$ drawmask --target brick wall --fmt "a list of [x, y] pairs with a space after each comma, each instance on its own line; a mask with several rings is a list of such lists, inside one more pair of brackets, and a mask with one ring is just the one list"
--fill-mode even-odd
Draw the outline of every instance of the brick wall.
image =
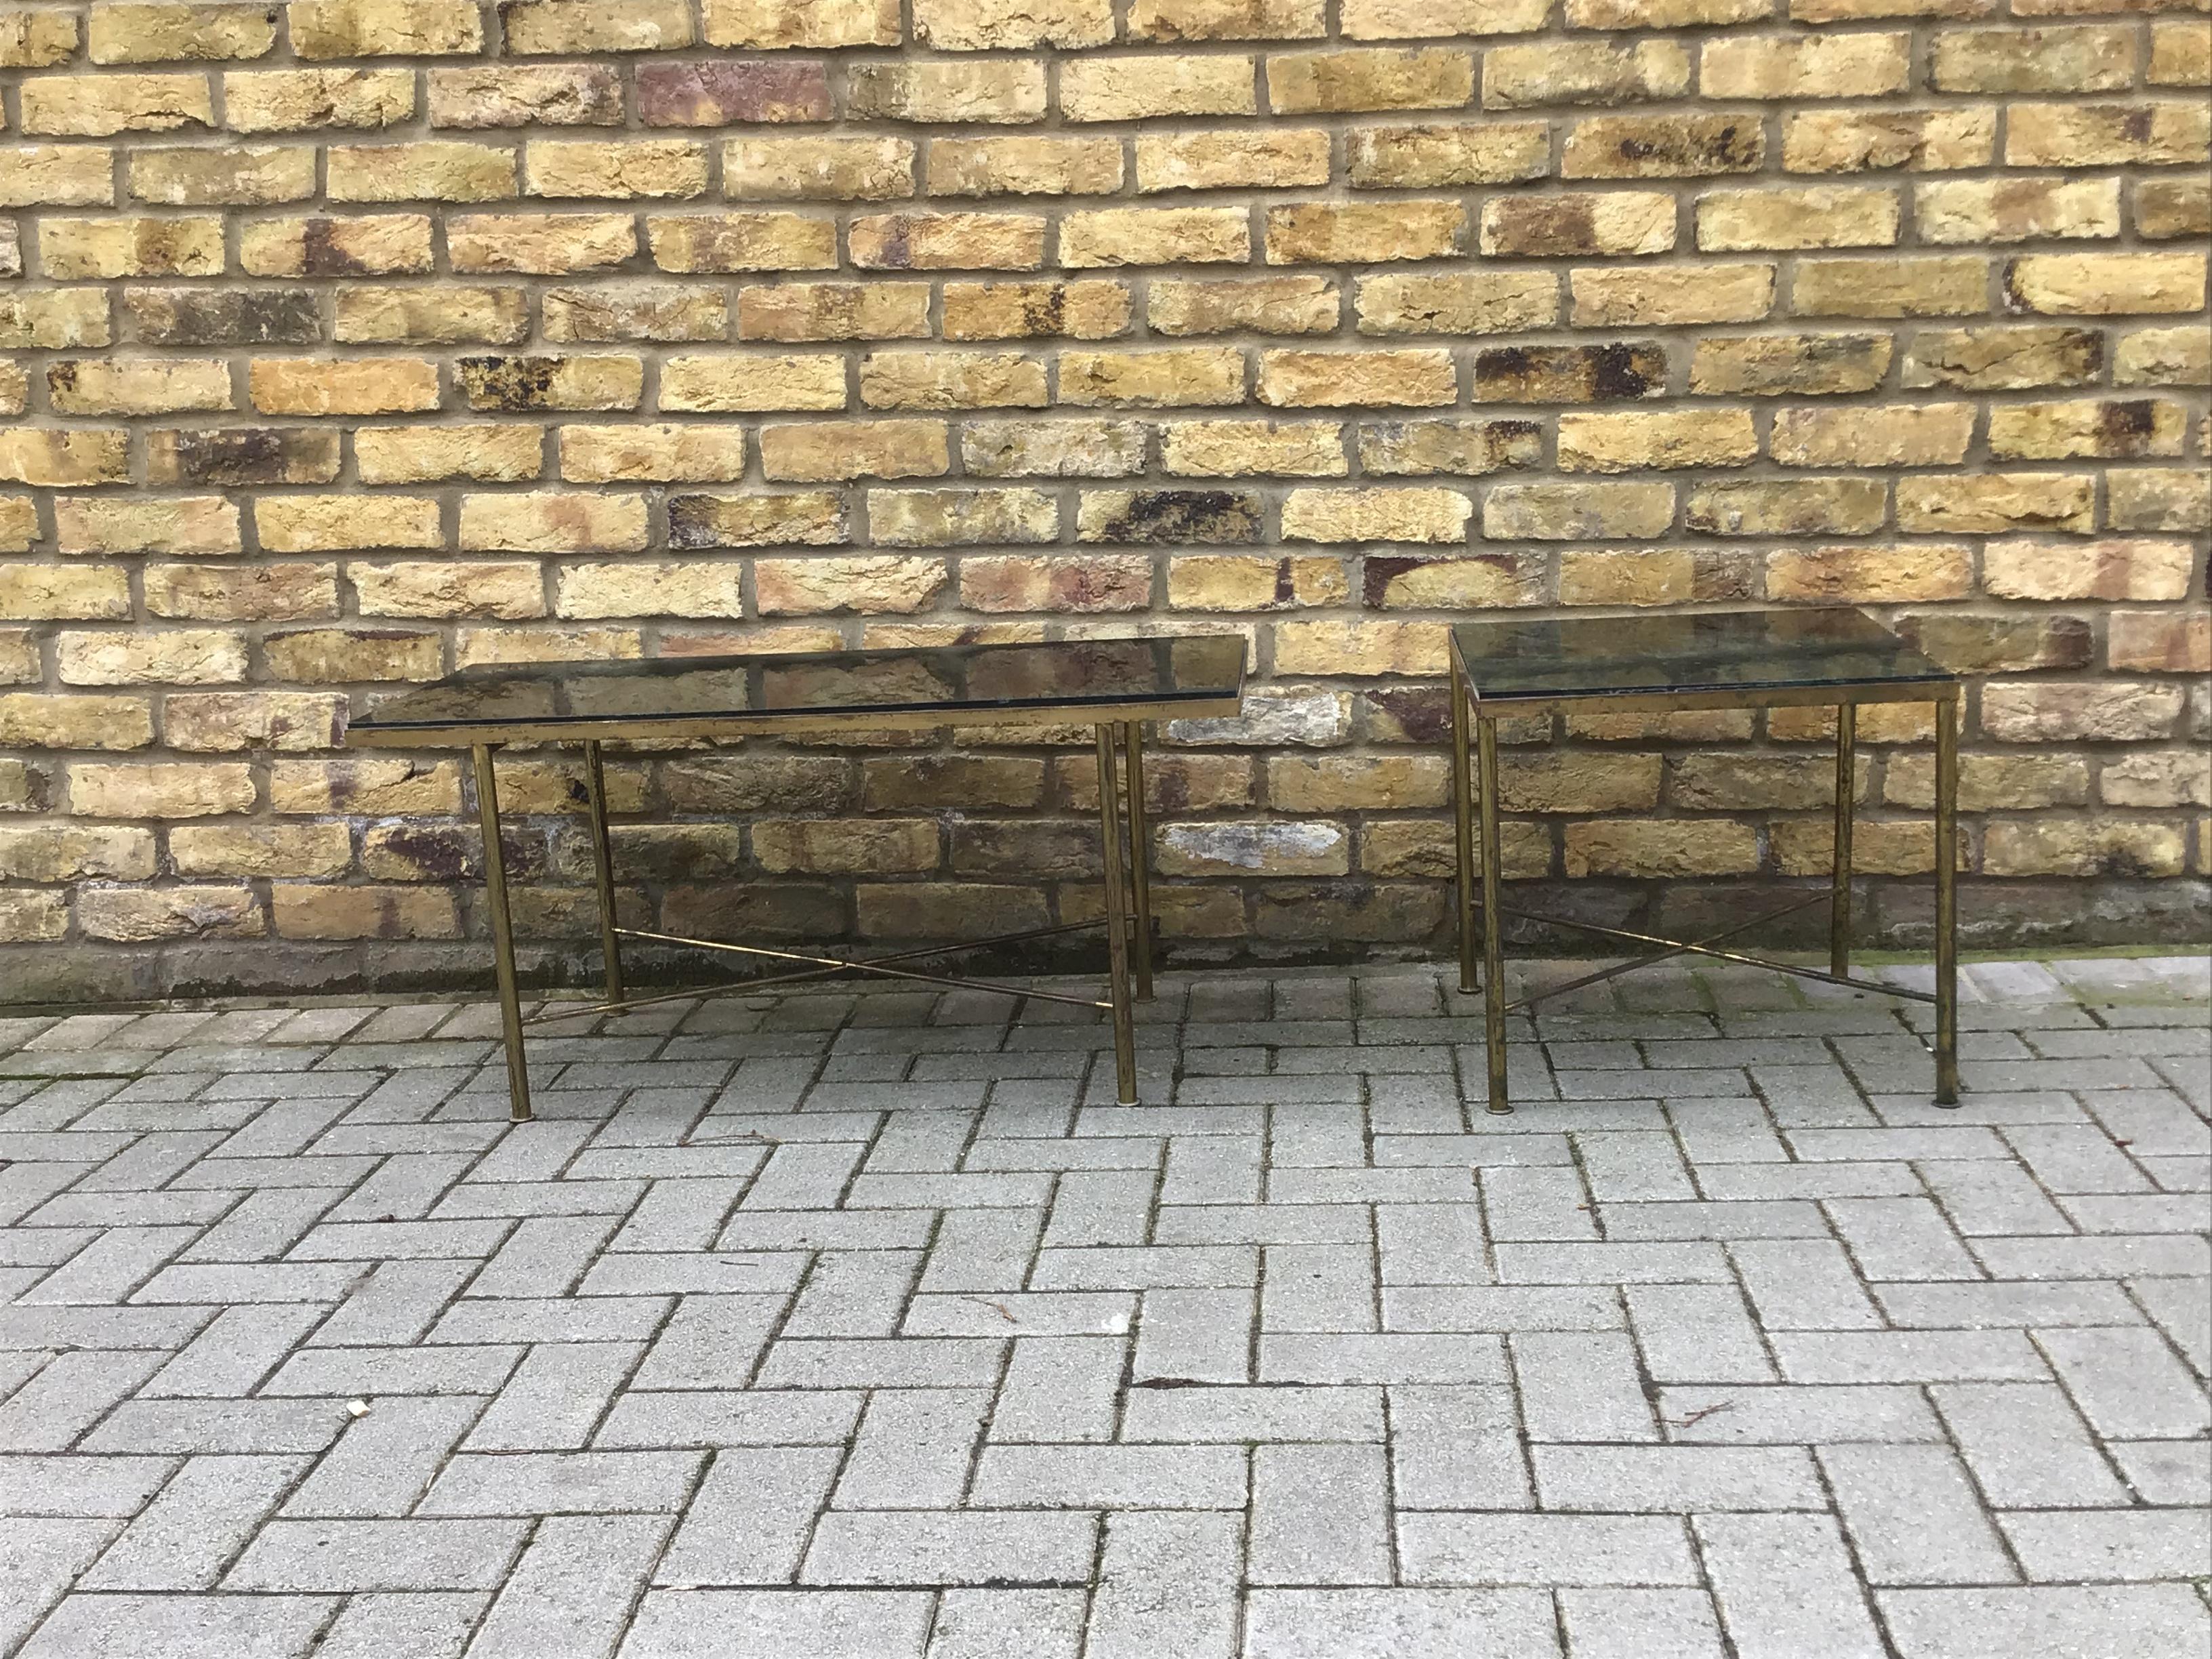
[[[1643, 0], [300, 0], [287, 6], [101, 3], [0, 9], [7, 140], [0, 231], [0, 989], [16, 998], [436, 978], [482, 963], [460, 766], [338, 749], [348, 708], [469, 663], [1228, 625], [1251, 636], [1256, 688], [1243, 726], [1178, 732], [1154, 771], [1164, 925], [1227, 951], [1419, 944], [1442, 936], [1449, 859], [1439, 681], [1445, 620], [1471, 611], [1844, 601], [1871, 605], [1973, 679], [1963, 763], [1969, 923], [1984, 941], [2187, 935], [2205, 915], [2207, 21], [2154, 1]], [[925, 745], [625, 757], [614, 774], [633, 910], [693, 928], [903, 937], [1083, 912], [1096, 851], [1080, 751]], [[1510, 874], [1591, 879], [1583, 902], [1670, 921], [1739, 905], [1747, 882], [1823, 868], [1832, 771], [1819, 717], [1577, 720], [1511, 733]], [[1923, 712], [1891, 708], [1864, 721], [1869, 931], [1913, 937], [1932, 771]], [[526, 929], [544, 943], [590, 930], [574, 774], [526, 756], [513, 769]]]

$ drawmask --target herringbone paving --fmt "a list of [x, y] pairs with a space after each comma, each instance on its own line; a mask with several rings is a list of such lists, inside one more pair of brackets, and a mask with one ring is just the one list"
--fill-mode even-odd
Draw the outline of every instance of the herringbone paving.
[[1515, 1026], [1516, 1116], [1481, 1111], [1479, 1013], [1431, 969], [1174, 978], [1146, 1012], [1144, 1107], [1117, 1107], [1101, 1026], [963, 993], [683, 1001], [534, 1042], [540, 1121], [510, 1127], [490, 1010], [442, 1003], [0, 1019], [0, 1650], [33, 1659], [2203, 1659], [2209, 1638], [2212, 1064], [2204, 961], [2102, 959], [1969, 969], [1962, 1109], [1933, 1109], [1923, 1040], [1894, 1005], [1731, 970], [1627, 978]]

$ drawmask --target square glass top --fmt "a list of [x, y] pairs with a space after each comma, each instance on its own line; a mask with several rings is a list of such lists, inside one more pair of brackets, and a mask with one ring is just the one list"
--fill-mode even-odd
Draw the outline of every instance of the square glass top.
[[514, 664], [476, 667], [390, 698], [350, 725], [354, 741], [393, 744], [404, 740], [488, 743], [559, 735], [620, 738], [629, 730], [652, 727], [653, 736], [765, 732], [830, 723], [907, 726], [981, 721], [1024, 715], [1109, 720], [1197, 713], [1234, 713], [1240, 701], [1246, 644], [1238, 635], [1096, 640], [781, 654]]
[[1455, 626], [1452, 647], [1479, 702], [1532, 702], [1613, 696], [1713, 695], [1765, 690], [1950, 683], [1956, 678], [1859, 611], [1846, 606], [1708, 613], [1480, 622]]

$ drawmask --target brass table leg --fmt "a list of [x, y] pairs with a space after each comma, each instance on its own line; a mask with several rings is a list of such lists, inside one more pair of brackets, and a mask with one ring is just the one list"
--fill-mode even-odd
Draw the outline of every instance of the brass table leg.
[[1936, 1103], [1942, 1107], [1958, 1104], [1955, 825], [1958, 773], [1957, 744], [1958, 695], [1954, 692], [1936, 702], [1936, 796], [1935, 816], [1936, 1059]]
[[511, 1121], [527, 1121], [532, 1116], [526, 1060], [492, 748], [479, 744], [471, 750], [482, 839], [485, 879], [495, 951], [496, 979], [510, 1095]]
[[1507, 1079], [1507, 1043], [1502, 964], [1502, 911], [1498, 895], [1502, 860], [1495, 720], [1478, 713], [1479, 800], [1480, 815], [1481, 916], [1484, 955], [1483, 981], [1489, 1113], [1504, 1114], [1511, 1112]]
[[1852, 904], [1856, 705], [1848, 702], [1839, 705], [1837, 713], [1836, 751], [1836, 796], [1833, 811], [1833, 860], [1830, 934], [1830, 973], [1841, 978], [1849, 973]]
[[1451, 684], [1456, 863], [1455, 904], [1460, 966], [1460, 991], [1470, 994], [1478, 988], [1476, 962], [1477, 942], [1473, 929], [1474, 866], [1467, 686], [1462, 671], [1455, 659], [1451, 669]]
[[595, 741], [586, 741], [582, 744], [604, 962], [605, 999], [611, 1002], [620, 1002], [624, 995], [617, 927], [616, 902], [600, 745]]
[[1129, 981], [1129, 940], [1118, 807], [1114, 726], [1101, 723], [1095, 729], [1105, 905], [1118, 1100], [1121, 1104], [1137, 1104], [1133, 1031]]
[[1141, 722], [1131, 721], [1124, 728], [1127, 762], [1130, 864], [1133, 914], [1133, 962], [1136, 999], [1148, 1001], [1153, 999], [1152, 915], [1149, 890], [1149, 834], [1141, 747]]

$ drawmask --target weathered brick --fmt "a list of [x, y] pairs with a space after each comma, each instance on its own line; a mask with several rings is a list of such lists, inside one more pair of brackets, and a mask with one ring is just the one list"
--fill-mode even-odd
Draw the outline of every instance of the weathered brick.
[[1834, 110], [1794, 112], [1784, 118], [1783, 164], [1787, 172], [1801, 173], [1849, 173], [1898, 168], [1911, 171], [1949, 171], [1987, 165], [1994, 157], [1996, 124], [1993, 111], [1972, 108], [1923, 112]]
[[665, 359], [661, 368], [659, 409], [672, 412], [744, 411], [843, 409], [847, 400], [845, 369], [841, 358], [827, 354], [799, 354], [774, 356], [741, 356], [732, 354], [687, 354]]
[[504, 0], [500, 13], [507, 50], [516, 54], [538, 55], [647, 52], [679, 48], [694, 44], [690, 9], [679, 0]]
[[416, 56], [473, 53], [483, 46], [481, 15], [471, 0], [289, 0], [287, 9], [290, 41], [298, 57], [311, 59], [387, 55]]
[[329, 128], [381, 128], [406, 121], [415, 112], [415, 76], [405, 69], [318, 69], [227, 72], [223, 77], [226, 126], [238, 132], [284, 132]]
[[639, 248], [635, 222], [629, 215], [459, 215], [447, 220], [447, 241], [453, 269], [457, 272], [567, 275], [619, 266], [635, 255]]
[[2206, 255], [2202, 252], [2112, 253], [2027, 255], [2012, 261], [2004, 273], [2005, 295], [2012, 310], [2051, 314], [2102, 315], [2194, 311], [2204, 307], [2206, 289]]
[[717, 46], [813, 49], [897, 45], [902, 36], [898, 9], [892, 0], [704, 0], [704, 37], [708, 44]]
[[1141, 556], [1091, 555], [1077, 557], [1006, 556], [971, 556], [962, 560], [959, 594], [964, 607], [984, 613], [1030, 612], [1086, 614], [1145, 610], [1152, 597], [1152, 560]]
[[21, 130], [27, 134], [92, 137], [132, 132], [161, 132], [214, 126], [210, 81], [205, 75], [143, 73], [91, 76], [44, 76], [26, 78], [20, 85]]
[[1693, 114], [1594, 117], [1576, 123], [1563, 148], [1561, 173], [1569, 179], [1674, 178], [1757, 172], [1765, 156], [1765, 134], [1759, 122], [1753, 116]]
[[1249, 331], [1271, 334], [1333, 333], [1341, 312], [1339, 284], [1326, 277], [1310, 275], [1220, 280], [1154, 278], [1147, 285], [1147, 319], [1155, 331], [1168, 336], [1195, 336]]
[[336, 297], [335, 340], [348, 343], [512, 343], [525, 338], [530, 331], [527, 295], [520, 289], [355, 285], [341, 290]]
[[[1064, 118], [1073, 122], [1117, 121], [1175, 116], [1249, 115], [1256, 112], [1252, 60], [1245, 57], [1207, 54], [1193, 56], [1091, 57], [1068, 60], [1060, 66], [1059, 104]], [[1276, 102], [1277, 112], [1291, 112], [1294, 106]]]
[[1160, 439], [1163, 470], [1171, 475], [1211, 477], [1276, 475], [1335, 477], [1347, 472], [1342, 428], [1337, 422], [1271, 422], [1241, 420], [1188, 420], [1163, 426]]
[[1693, 356], [1689, 383], [1692, 392], [1703, 394], [1807, 395], [1869, 392], [1881, 384], [1892, 358], [1893, 342], [1886, 333], [1826, 333], [1700, 339]]
[[1433, 349], [1397, 349], [1357, 352], [1269, 349], [1261, 351], [1256, 392], [1261, 403], [1278, 407], [1354, 406], [1416, 406], [1449, 404], [1456, 398], [1457, 374], [1449, 352]]
[[1541, 459], [1542, 429], [1536, 422], [1514, 419], [1459, 420], [1441, 418], [1395, 422], [1363, 421], [1358, 428], [1358, 447], [1363, 471], [1373, 476], [1477, 475], [1500, 470], [1533, 468]]
[[831, 221], [790, 212], [733, 212], [718, 215], [647, 216], [647, 234], [652, 258], [661, 270], [680, 273], [834, 269], [836, 264], [836, 227]]
[[64, 145], [20, 145], [11, 148], [9, 170], [0, 179], [0, 205], [9, 207], [112, 205], [115, 199], [112, 152], [99, 145], [67, 144]]
[[[623, 88], [619, 72], [611, 65], [581, 64], [551, 65], [477, 65], [434, 68], [428, 71], [427, 110], [432, 127], [476, 129], [538, 125], [620, 125], [623, 117]], [[515, 51], [519, 21], [526, 28], [532, 7], [526, 3], [508, 6], [503, 14], [508, 48]]]
[[680, 548], [733, 546], [836, 545], [850, 540], [842, 496], [832, 492], [794, 492], [725, 496], [687, 494], [668, 498], [670, 544]]
[[1177, 556], [1168, 562], [1167, 600], [1175, 610], [1213, 612], [1268, 611], [1344, 603], [1349, 591], [1341, 560], [1334, 556], [1198, 554]]
[[[958, 269], [1033, 270], [1042, 264], [1045, 220], [1032, 216], [957, 212], [950, 213], [902, 213], [854, 219], [847, 234], [852, 263], [862, 269], [899, 270]], [[833, 246], [829, 264], [835, 264]]]
[[1678, 204], [1671, 195], [1643, 191], [1621, 191], [1600, 194], [1571, 194], [1529, 198], [1495, 197], [1485, 201], [1480, 216], [1480, 249], [1485, 255], [1553, 258], [1578, 255], [1632, 255], [1666, 252], [1674, 246]]
[[1879, 594], [1883, 602], [1951, 599], [1966, 597], [1972, 585], [1972, 556], [1964, 546], [1926, 545], [1906, 548], [1814, 548], [1774, 551], [1767, 556], [1767, 589], [1771, 598], [1785, 601], [1867, 603]]
[[432, 224], [426, 215], [395, 214], [333, 218], [288, 218], [251, 222], [240, 228], [240, 265], [246, 274], [259, 276], [316, 276], [428, 273], [432, 264]]
[[[1083, 339], [1109, 338], [1128, 332], [1132, 301], [1127, 287], [1110, 280], [1072, 281], [945, 283], [943, 291], [942, 335], [950, 341], [1060, 336]], [[927, 289], [924, 284], [911, 285], [916, 319], [913, 326], [898, 331], [901, 336], [927, 337]]]
[[315, 194], [315, 157], [312, 149], [279, 146], [240, 146], [140, 151], [130, 156], [127, 176], [129, 194], [137, 200], [169, 206], [256, 205], [303, 200]]
[[1672, 526], [1675, 496], [1671, 484], [1650, 483], [1600, 483], [1559, 481], [1498, 485], [1489, 490], [1482, 507], [1483, 536], [1492, 540], [1650, 539], [1662, 535]]
[[536, 477], [540, 472], [543, 431], [534, 425], [471, 424], [426, 427], [387, 426], [359, 429], [353, 443], [362, 481], [372, 484], [416, 483], [456, 478], [511, 481]]
[[258, 539], [265, 552], [296, 553], [395, 547], [434, 548], [443, 544], [436, 501], [427, 497], [335, 495], [267, 496], [254, 501], [254, 514]]
[[2059, 326], [2015, 325], [1916, 331], [1900, 368], [1900, 383], [1908, 387], [1949, 386], [1972, 390], [1997, 390], [2089, 384], [2098, 378], [2106, 357], [2103, 335], [2094, 331]]
[[670, 138], [617, 143], [580, 140], [534, 140], [524, 149], [523, 189], [527, 195], [549, 198], [689, 198], [704, 194], [708, 187], [709, 164], [705, 143]]
[[241, 551], [239, 511], [234, 503], [221, 496], [112, 498], [58, 497], [54, 503], [56, 548], [65, 555], [156, 553], [175, 555], [222, 555]]
[[1439, 122], [1402, 126], [1378, 125], [1357, 127], [1346, 136], [1346, 177], [1357, 188], [1433, 188], [1459, 185], [1509, 182], [1543, 177], [1549, 168], [1549, 134], [1543, 122], [1491, 122], [1460, 126]]
[[1890, 246], [1898, 241], [1900, 210], [1896, 193], [1887, 190], [1842, 186], [1808, 186], [1792, 190], [1716, 191], [1700, 198], [1697, 207], [1698, 246], [1709, 251], [1729, 251]]
[[1655, 468], [1741, 465], [1756, 456], [1758, 443], [1749, 411], [1739, 410], [1641, 413], [1576, 413], [1562, 415], [1559, 422], [1559, 464], [1564, 471], [1619, 471]]
[[[1020, 124], [1041, 119], [1046, 112], [1047, 96], [1044, 65], [1037, 61], [983, 60], [975, 61], [859, 64], [847, 70], [848, 108], [852, 114], [861, 118], [928, 123]], [[1085, 98], [1079, 90], [1073, 105], [1063, 96], [1063, 109], [1071, 119], [1087, 118], [1077, 112]]]
[[[1475, 402], [1538, 403], [1584, 403], [1657, 397], [1666, 389], [1667, 360], [1663, 348], [1653, 341], [1588, 346], [1539, 346], [1486, 349], [1476, 354], [1472, 394]], [[1716, 390], [1694, 385], [1692, 390]]]
[[1956, 465], [1963, 460], [1975, 426], [1975, 409], [1969, 404], [1935, 404], [1885, 409], [1785, 409], [1776, 413], [1770, 437], [1770, 453], [1784, 465], [1824, 466], [1901, 466]]
[[1267, 208], [1266, 214], [1266, 261], [1272, 264], [1447, 258], [1463, 250], [1468, 226], [1464, 209], [1456, 203], [1398, 199], [1389, 204], [1312, 204]]
[[928, 608], [949, 579], [944, 561], [939, 558], [887, 556], [818, 556], [804, 559], [761, 558], [755, 565], [756, 593], [761, 615], [814, 615], [850, 611], [864, 614], [909, 613]]
[[943, 422], [903, 420], [847, 423], [787, 424], [764, 427], [759, 437], [763, 473], [768, 478], [787, 482], [826, 482], [866, 477], [936, 477], [950, 470], [948, 436]]
[[1935, 244], [2005, 242], [2053, 239], [2116, 238], [2121, 225], [2118, 182], [2010, 177], [1992, 180], [1950, 180], [1918, 185], [1914, 191], [1915, 222], [1921, 240]]
[[[1255, 132], [1191, 131], [1138, 134], [1134, 141], [1136, 187], [1146, 193], [1188, 189], [1266, 188], [1327, 185], [1329, 176], [1330, 134], [1322, 130], [1290, 128]], [[1113, 174], [1115, 188], [1120, 178], [1118, 161]]]
[[738, 124], [814, 122], [829, 119], [833, 109], [825, 65], [819, 61], [711, 61], [641, 63], [635, 72], [640, 116], [645, 125], [721, 127]]
[[1899, 529], [1925, 532], [1996, 533], [2022, 529], [2045, 529], [2086, 532], [2093, 527], [2094, 480], [2083, 475], [2050, 473], [1990, 473], [1967, 477], [1900, 479], [1897, 492], [1897, 519]]
[[1989, 271], [1986, 259], [1967, 256], [1899, 258], [1811, 259], [1798, 261], [1791, 283], [1790, 308], [1796, 315], [1893, 318], [1977, 314], [1989, 310]]
[[1058, 364], [1058, 397], [1061, 403], [1081, 405], [1126, 407], [1164, 407], [1234, 404], [1244, 395], [1243, 354], [1232, 348], [1197, 347], [1151, 351], [1063, 351]]
[[224, 267], [222, 222], [217, 217], [195, 216], [173, 218], [130, 217], [104, 220], [44, 219], [38, 227], [40, 257], [46, 276], [60, 280], [111, 280], [125, 276], [219, 276]]

